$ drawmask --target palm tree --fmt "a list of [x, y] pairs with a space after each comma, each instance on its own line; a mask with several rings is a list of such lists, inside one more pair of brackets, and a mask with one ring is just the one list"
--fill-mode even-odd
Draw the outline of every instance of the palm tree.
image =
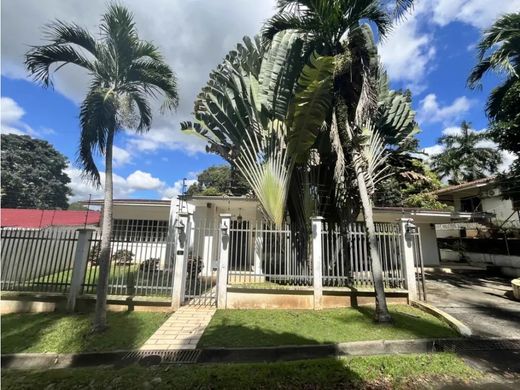
[[[390, 31], [393, 16], [400, 16], [411, 7], [413, 1], [396, 1], [393, 14], [388, 6], [376, 0], [278, 0], [278, 11], [264, 26], [263, 37], [267, 44], [281, 31], [295, 30], [305, 36], [306, 46], [325, 56], [333, 56], [335, 65], [332, 111], [328, 119], [329, 128], [328, 135], [332, 141], [332, 146], [336, 159], [334, 174], [336, 189], [335, 196], [338, 210], [343, 213], [351, 207], [346, 200], [353, 198], [348, 196], [348, 183], [352, 174], [347, 167], [347, 162], [352, 166], [358, 189], [367, 228], [373, 279], [376, 296], [376, 321], [381, 322], [391, 321], [385, 299], [381, 264], [375, 234], [375, 227], [372, 214], [372, 196], [384, 162], [383, 156], [384, 142], [372, 122], [374, 114], [377, 110], [377, 84], [379, 67], [376, 47], [373, 43], [372, 29], [364, 21], [371, 22], [382, 38]], [[342, 223], [346, 219], [344, 214]]]
[[100, 331], [106, 328], [106, 301], [111, 250], [113, 185], [112, 158], [114, 138], [116, 134], [125, 128], [134, 128], [139, 133], [149, 131], [152, 120], [152, 110], [149, 104], [148, 97], [156, 98], [161, 94], [164, 98], [163, 109], [174, 109], [178, 103], [177, 85], [174, 73], [164, 60], [157, 47], [151, 43], [139, 39], [133, 16], [125, 7], [112, 3], [100, 21], [100, 38], [96, 40], [87, 30], [75, 24], [56, 21], [47, 27], [48, 44], [31, 48], [26, 55], [25, 64], [30, 74], [45, 87], [52, 86], [51, 73], [69, 64], [77, 65], [88, 73], [91, 77], [90, 87], [80, 109], [81, 134], [77, 162], [82, 168], [85, 176], [93, 181], [97, 186], [101, 186], [101, 178], [94, 159], [95, 154], [105, 155], [105, 166], [104, 200], [100, 262], [94, 330]]
[[[490, 138], [498, 144], [500, 148], [514, 153], [520, 157], [520, 106], [519, 102], [520, 90], [520, 12], [503, 15], [486, 31], [478, 46], [478, 63], [472, 71], [468, 79], [468, 85], [472, 88], [480, 87], [483, 76], [491, 70], [502, 77], [502, 83], [492, 90], [487, 102], [486, 111], [490, 121], [489, 132]], [[513, 191], [514, 187], [520, 186], [520, 168], [519, 157], [512, 165], [507, 173], [499, 176], [498, 180], [504, 183], [501, 189], [504, 196], [510, 198], [518, 198], [518, 194]]]
[[484, 36], [477, 46], [478, 50], [478, 63], [474, 68], [468, 78], [468, 83], [469, 87], [474, 88], [480, 87], [483, 76], [490, 71], [506, 76], [504, 82], [491, 92], [487, 105], [487, 112], [490, 118], [494, 119], [499, 113], [504, 100], [507, 96], [509, 91], [514, 90], [520, 79], [520, 12], [504, 15], [493, 24], [489, 29], [484, 32]]
[[483, 142], [489, 140], [487, 132], [477, 132], [471, 129], [471, 124], [463, 120], [460, 127], [460, 134], [450, 134], [442, 136], [438, 141], [440, 145], [444, 146], [444, 151], [436, 155], [432, 156], [432, 167], [434, 171], [438, 173], [440, 177], [448, 179], [450, 184], [458, 184], [483, 178], [497, 172], [498, 165], [503, 161], [500, 153], [495, 147], [487, 146]]

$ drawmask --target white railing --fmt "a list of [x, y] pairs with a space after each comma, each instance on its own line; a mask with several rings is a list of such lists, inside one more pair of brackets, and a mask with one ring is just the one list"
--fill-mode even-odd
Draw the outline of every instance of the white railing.
[[301, 240], [299, 234], [291, 231], [288, 226], [278, 227], [273, 224], [263, 223], [252, 227], [246, 222], [233, 221], [230, 231], [230, 242], [228, 276], [228, 285], [240, 285], [244, 287], [262, 287], [267, 288], [281, 286], [312, 286], [312, 267], [306, 259], [305, 241]]
[[[369, 250], [366, 229], [364, 224], [355, 222], [348, 225], [343, 233], [336, 225], [325, 224], [322, 233], [322, 271], [324, 288], [331, 287], [373, 288], [371, 265], [369, 259]], [[377, 248], [380, 258], [383, 271], [383, 279], [385, 288], [404, 288], [404, 279], [402, 263], [403, 259], [400, 237], [401, 233], [399, 224], [385, 223], [377, 223], [375, 226], [376, 232]]]

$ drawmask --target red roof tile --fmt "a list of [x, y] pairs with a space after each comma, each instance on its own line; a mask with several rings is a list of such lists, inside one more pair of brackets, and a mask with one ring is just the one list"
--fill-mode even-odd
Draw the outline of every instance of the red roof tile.
[[3, 208], [0, 210], [1, 216], [1, 227], [37, 228], [41, 228], [51, 226], [80, 226], [85, 224], [90, 225], [95, 225], [99, 224], [100, 218], [100, 212], [96, 211], [49, 210], [27, 209], [15, 209]]

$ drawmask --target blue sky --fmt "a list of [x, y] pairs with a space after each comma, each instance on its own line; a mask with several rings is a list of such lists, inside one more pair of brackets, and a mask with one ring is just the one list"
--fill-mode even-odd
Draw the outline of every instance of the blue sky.
[[[115, 160], [115, 184], [117, 197], [163, 198], [178, 195], [183, 176], [192, 179], [204, 168], [222, 161], [218, 156], [205, 154], [203, 141], [179, 133], [179, 121], [189, 120], [194, 96], [206, 82], [208, 74], [244, 35], [253, 35], [258, 31], [263, 21], [273, 13], [273, 1], [238, 0], [188, 1], [154, 0], [152, 7], [136, 0], [122, 1], [133, 11], [142, 38], [155, 41], [179, 77], [181, 103], [176, 113], [163, 116], [157, 112], [152, 130], [148, 135], [138, 136], [131, 133], [120, 133], [116, 141]], [[485, 129], [487, 122], [483, 109], [488, 92], [499, 80], [494, 76], [486, 79], [482, 90], [472, 91], [466, 88], [466, 78], [475, 61], [475, 45], [484, 29], [501, 13], [520, 10], [520, 0], [434, 0], [418, 1], [413, 14], [395, 28], [393, 32], [379, 47], [382, 60], [388, 71], [393, 88], [412, 88], [413, 102], [422, 131], [419, 136], [421, 147], [433, 154], [441, 149], [435, 142], [443, 132], [455, 132], [462, 118], [471, 122], [476, 130]], [[24, 133], [47, 140], [74, 163], [79, 132], [78, 117], [79, 104], [86, 88], [87, 76], [70, 67], [55, 77], [55, 89], [44, 90], [27, 79], [23, 67], [23, 54], [29, 45], [42, 43], [40, 26], [56, 17], [78, 23], [94, 30], [106, 2], [97, 0], [93, 2], [48, 0], [44, 3], [36, 0], [2, 0], [2, 9], [2, 132]], [[68, 170], [73, 182], [74, 199], [84, 199], [90, 193], [99, 198], [100, 192], [81, 181], [78, 169], [72, 164]], [[511, 161], [506, 154], [506, 163]]]

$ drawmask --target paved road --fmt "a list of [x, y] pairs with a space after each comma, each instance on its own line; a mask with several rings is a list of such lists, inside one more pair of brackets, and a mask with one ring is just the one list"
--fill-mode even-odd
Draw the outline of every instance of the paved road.
[[488, 276], [484, 271], [457, 270], [452, 273], [431, 272], [426, 274], [427, 278], [426, 286], [428, 302], [449, 313], [469, 326], [475, 335], [485, 337], [520, 338], [520, 302], [513, 300], [510, 279], [494, 276]]
[[[520, 338], [520, 302], [513, 300], [510, 283], [510, 279], [494, 276], [490, 276], [483, 271], [455, 270], [454, 273], [428, 272], [426, 286], [428, 302], [443, 310], [468, 325], [476, 337]], [[520, 350], [480, 350], [458, 353], [469, 363], [486, 372], [499, 375], [506, 378], [512, 375], [517, 379], [520, 372]]]

